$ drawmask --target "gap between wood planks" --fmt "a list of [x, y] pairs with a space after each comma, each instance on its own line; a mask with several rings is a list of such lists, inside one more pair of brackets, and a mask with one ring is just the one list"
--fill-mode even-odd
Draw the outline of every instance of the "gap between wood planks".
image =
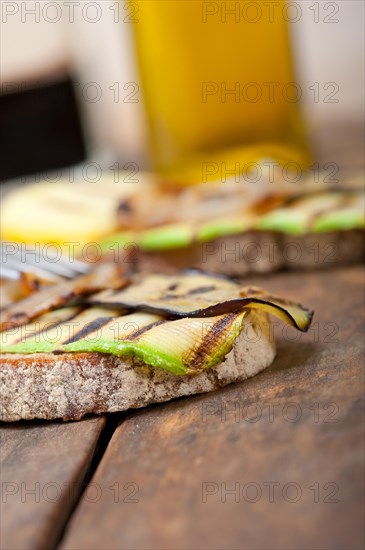
[[100, 435], [93, 455], [90, 464], [80, 485], [80, 491], [76, 498], [65, 519], [60, 527], [59, 534], [52, 549], [49, 550], [56, 550], [63, 539], [70, 520], [75, 510], [78, 506], [102, 459], [106, 451], [110, 441], [118, 425], [132, 414], [128, 411], [126, 412], [114, 413], [106, 416], [106, 423]]

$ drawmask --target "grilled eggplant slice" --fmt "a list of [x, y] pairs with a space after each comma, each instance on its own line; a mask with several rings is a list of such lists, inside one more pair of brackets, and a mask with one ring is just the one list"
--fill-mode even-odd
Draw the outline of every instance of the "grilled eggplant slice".
[[0, 330], [5, 330], [9, 328], [24, 325], [36, 317], [42, 314], [68, 304], [77, 298], [107, 287], [112, 288], [121, 288], [126, 285], [128, 281], [127, 277], [121, 274], [121, 266], [117, 264], [101, 264], [89, 273], [81, 276], [69, 281], [65, 281], [55, 285], [45, 287], [31, 295], [27, 298], [13, 304], [1, 311], [0, 318]]
[[208, 276], [202, 274], [191, 277], [185, 276], [153, 275], [142, 278], [134, 284], [120, 291], [107, 290], [92, 296], [89, 300], [92, 305], [108, 306], [116, 308], [127, 308], [141, 310], [165, 315], [171, 318], [196, 317], [211, 317], [241, 311], [246, 308], [253, 309], [259, 309], [272, 313], [304, 333], [309, 327], [313, 313], [298, 304], [272, 296], [257, 288], [245, 287], [226, 279]]
[[[159, 275], [139, 276], [126, 289], [119, 291], [107, 290], [88, 298], [89, 306], [83, 309], [68, 307], [51, 312], [37, 318], [31, 324], [12, 328], [2, 334], [2, 351], [6, 353], [30, 354], [39, 353], [101, 352], [119, 356], [134, 356], [148, 365], [161, 368], [180, 375], [197, 374], [219, 363], [232, 350], [233, 343], [242, 330], [242, 322], [254, 308], [260, 314], [272, 313], [299, 330], [306, 331], [310, 324], [313, 313], [297, 304], [268, 295], [263, 290], [253, 287], [244, 288], [232, 280], [202, 273], [191, 272], [174, 276]], [[127, 310], [137, 310], [130, 314]]]

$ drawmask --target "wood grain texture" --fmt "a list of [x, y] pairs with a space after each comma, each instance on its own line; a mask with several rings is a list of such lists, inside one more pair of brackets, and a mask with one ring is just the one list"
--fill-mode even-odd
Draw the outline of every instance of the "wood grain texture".
[[61, 422], [47, 423], [43, 422], [21, 423], [9, 425], [3, 424], [0, 429], [1, 441], [1, 460], [0, 464], [1, 490], [1, 540], [0, 547], [5, 550], [17, 549], [26, 550], [50, 550], [57, 540], [64, 523], [80, 492], [84, 478], [94, 452], [100, 434], [105, 422], [105, 418], [90, 418], [84, 421], [66, 424]]
[[[359, 549], [363, 547], [363, 515], [364, 509], [363, 480], [363, 336], [363, 270], [358, 268], [301, 274], [284, 274], [251, 280], [253, 284], [265, 283], [265, 288], [299, 300], [316, 310], [314, 321], [319, 326], [305, 335], [283, 331], [282, 325], [277, 327], [278, 355], [274, 365], [256, 377], [208, 395], [179, 400], [162, 406], [154, 406], [132, 415], [117, 428], [93, 480], [101, 489], [101, 498], [95, 503], [83, 501], [74, 515], [61, 545], [63, 549], [265, 549]], [[297, 342], [288, 341], [296, 336]]]

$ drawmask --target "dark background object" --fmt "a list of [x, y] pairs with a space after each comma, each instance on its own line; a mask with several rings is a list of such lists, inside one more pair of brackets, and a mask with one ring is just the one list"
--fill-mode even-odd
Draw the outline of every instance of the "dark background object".
[[15, 93], [7, 93], [0, 96], [0, 150], [2, 159], [0, 165], [0, 181], [8, 179], [60, 168], [80, 162], [85, 159], [85, 144], [82, 132], [78, 108], [71, 80], [67, 79], [47, 85], [34, 85]]

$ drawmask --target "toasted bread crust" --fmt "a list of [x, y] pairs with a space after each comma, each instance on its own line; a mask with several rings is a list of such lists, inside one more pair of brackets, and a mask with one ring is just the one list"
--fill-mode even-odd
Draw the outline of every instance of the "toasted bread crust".
[[102, 353], [48, 354], [16, 355], [8, 354], [0, 355], [1, 396], [0, 419], [7, 422], [34, 419], [50, 419], [77, 420], [89, 413], [99, 414], [142, 407], [152, 403], [167, 401], [173, 398], [212, 391], [235, 381], [241, 381], [256, 374], [270, 365], [275, 357], [275, 344], [272, 337], [267, 315], [261, 312], [252, 312], [245, 318], [242, 332], [235, 341], [233, 347], [222, 363], [196, 376], [178, 376], [163, 370], [147, 366], [137, 359], [129, 357], [117, 357]]
[[290, 235], [276, 232], [262, 231], [251, 231], [236, 235], [221, 237], [208, 242], [195, 244], [179, 251], [161, 251], [151, 252], [139, 251], [138, 270], [145, 271], [172, 272], [185, 267], [193, 267], [230, 276], [241, 277], [251, 273], [267, 273], [277, 271], [281, 269], [302, 270], [327, 269], [360, 262], [364, 259], [365, 255], [364, 231], [359, 229], [336, 232], [300, 235]]

